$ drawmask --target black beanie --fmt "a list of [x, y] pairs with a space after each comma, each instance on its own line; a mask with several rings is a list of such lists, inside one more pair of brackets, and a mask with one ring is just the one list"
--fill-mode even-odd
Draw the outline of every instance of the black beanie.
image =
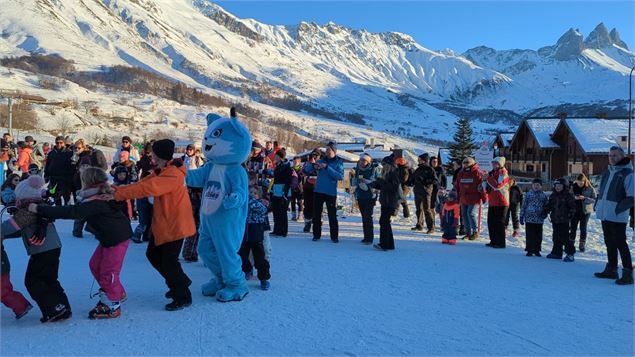
[[428, 153], [424, 153], [420, 155], [419, 154], [418, 158], [422, 159], [422, 160], [427, 162], [428, 161], [430, 156], [429, 155]]
[[537, 183], [542, 185], [543, 183], [542, 179], [538, 178], [534, 178], [532, 181], [532, 183]]
[[279, 150], [278, 150], [275, 155], [279, 156], [280, 158], [284, 160], [286, 157], [286, 151], [283, 149]]
[[334, 142], [332, 141], [327, 144], [327, 147], [331, 148], [334, 152], [337, 152], [337, 144]]
[[161, 159], [166, 160], [172, 160], [174, 152], [175, 146], [174, 141], [168, 139], [156, 140], [152, 145], [152, 151], [155, 155]]

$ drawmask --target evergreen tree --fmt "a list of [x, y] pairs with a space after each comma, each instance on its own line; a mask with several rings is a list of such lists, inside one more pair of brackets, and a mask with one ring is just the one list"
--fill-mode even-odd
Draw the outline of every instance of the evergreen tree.
[[476, 149], [478, 148], [474, 141], [473, 135], [473, 131], [467, 118], [459, 118], [455, 124], [456, 131], [453, 137], [454, 142], [449, 145], [450, 153], [450, 160], [461, 162], [467, 157], [471, 157]]

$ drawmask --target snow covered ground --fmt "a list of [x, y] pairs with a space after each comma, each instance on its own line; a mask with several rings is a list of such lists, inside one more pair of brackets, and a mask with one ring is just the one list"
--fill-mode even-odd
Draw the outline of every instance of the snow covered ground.
[[[201, 263], [183, 264], [193, 282], [194, 302], [190, 308], [175, 312], [163, 311], [165, 284], [145, 259], [145, 244], [131, 244], [121, 277], [129, 296], [119, 320], [89, 321], [86, 313], [97, 301], [89, 299], [92, 279], [87, 262], [97, 242], [88, 234], [82, 239], [72, 238], [70, 221], [56, 222], [63, 238], [60, 279], [70, 298], [75, 315], [69, 321], [42, 326], [37, 308], [17, 322], [7, 308], [1, 310], [1, 355], [414, 355], [633, 355], [633, 287], [617, 286], [613, 281], [596, 279], [592, 274], [604, 267], [602, 238], [597, 220], [591, 219], [588, 253], [577, 255], [575, 263], [569, 263], [525, 256], [522, 250], [524, 239], [508, 240], [509, 248], [504, 250], [485, 248], [486, 238], [473, 242], [460, 242], [455, 246], [440, 245], [438, 233], [431, 236], [411, 232], [412, 219], [395, 219], [396, 251], [380, 252], [359, 243], [362, 234], [359, 215], [353, 214], [340, 221], [340, 244], [332, 244], [326, 235], [320, 242], [312, 242], [309, 235], [301, 233], [301, 224], [291, 222], [289, 238], [273, 238], [271, 291], [257, 289], [257, 281], [250, 281], [251, 292], [243, 302], [223, 304], [198, 293], [199, 285], [207, 280], [208, 273]], [[12, 265], [12, 278], [15, 288], [27, 294], [22, 281], [27, 260], [20, 240], [9, 240], [4, 243]], [[550, 228], [546, 230], [543, 252], [550, 251]]]

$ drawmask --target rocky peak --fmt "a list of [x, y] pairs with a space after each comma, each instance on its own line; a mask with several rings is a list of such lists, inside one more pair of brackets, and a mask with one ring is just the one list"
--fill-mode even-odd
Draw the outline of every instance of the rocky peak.
[[604, 24], [600, 22], [595, 28], [587, 37], [584, 42], [586, 48], [600, 49], [606, 47], [613, 45], [610, 36], [608, 30]]
[[617, 28], [613, 28], [610, 33], [609, 36], [611, 40], [612, 43], [617, 45], [625, 49], [628, 49], [628, 47], [625, 42], [622, 41], [619, 32], [615, 29]]
[[580, 32], [576, 29], [570, 28], [567, 32], [560, 37], [556, 44], [553, 48], [553, 57], [558, 60], [568, 60], [573, 59], [580, 55], [584, 47], [583, 37]]

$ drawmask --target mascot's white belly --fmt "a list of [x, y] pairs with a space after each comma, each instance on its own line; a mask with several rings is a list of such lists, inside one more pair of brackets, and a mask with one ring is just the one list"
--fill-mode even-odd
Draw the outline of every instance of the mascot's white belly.
[[203, 215], [211, 215], [217, 212], [221, 205], [226, 194], [224, 182], [225, 180], [225, 166], [219, 165], [214, 165], [210, 172], [203, 191], [201, 207]]

